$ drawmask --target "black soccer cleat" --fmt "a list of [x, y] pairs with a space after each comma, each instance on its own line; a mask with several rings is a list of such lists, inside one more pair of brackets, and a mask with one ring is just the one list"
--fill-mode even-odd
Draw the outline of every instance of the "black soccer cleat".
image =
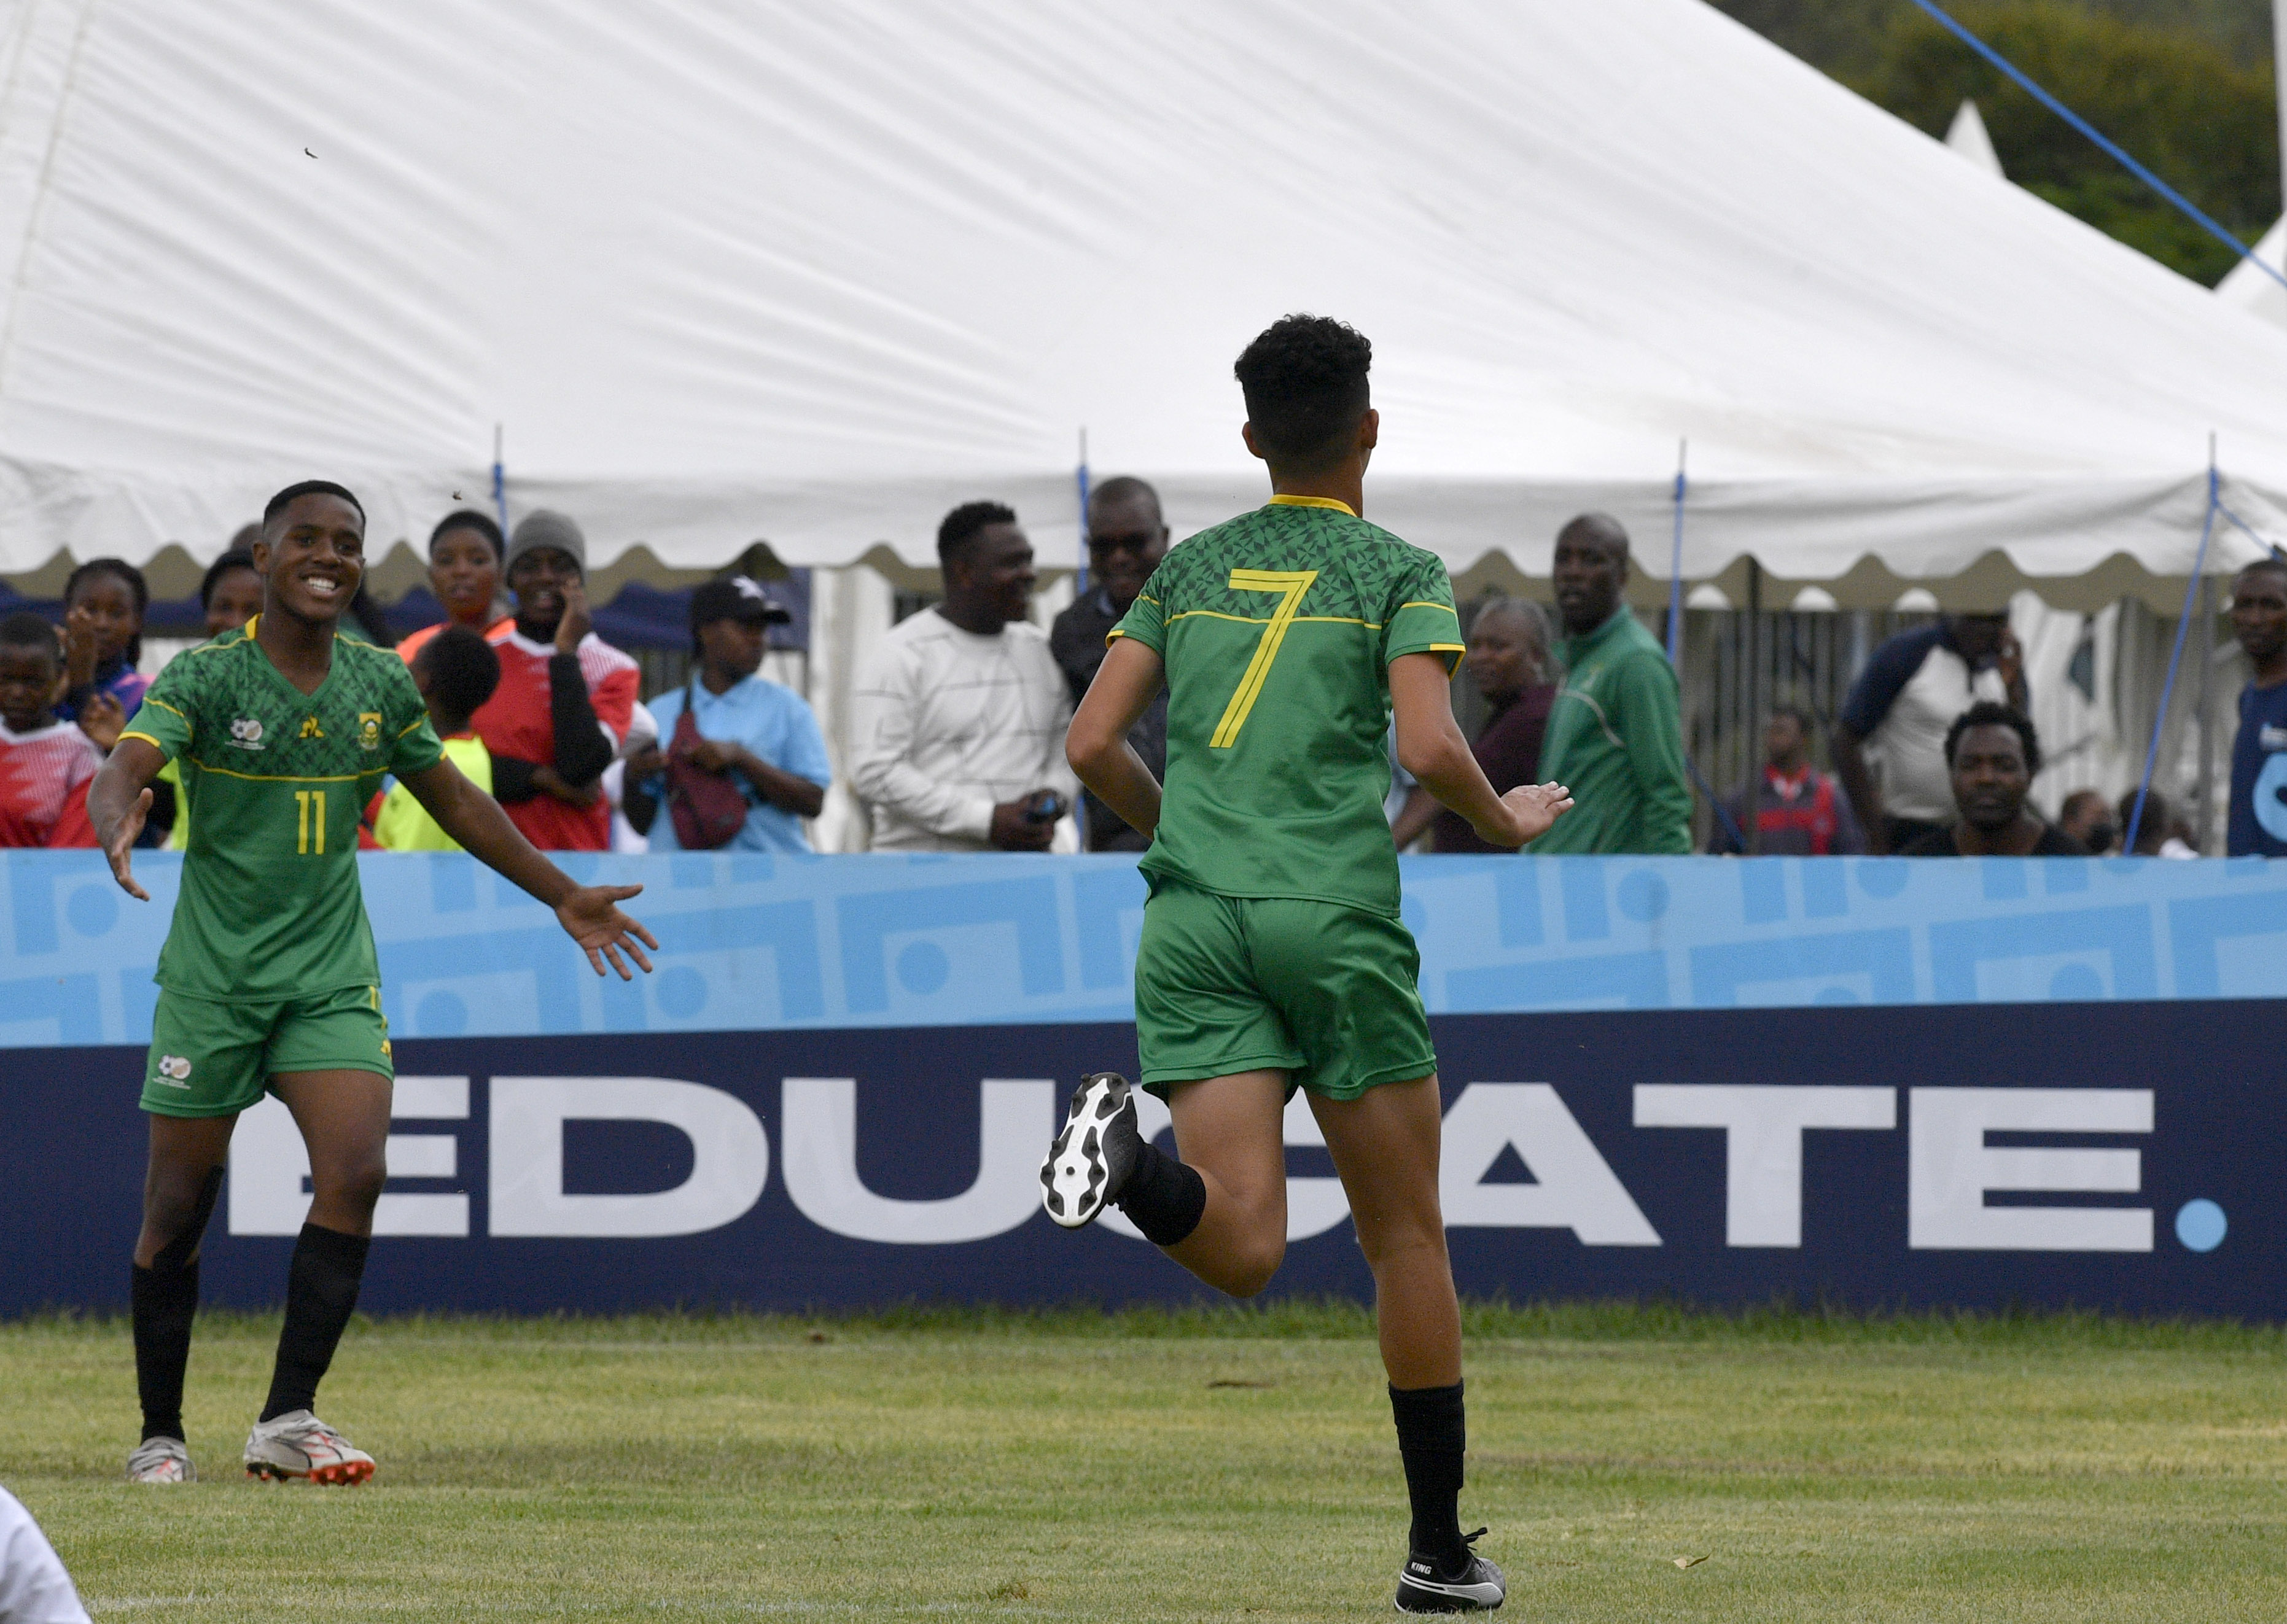
[[1130, 1084], [1117, 1073], [1099, 1072], [1084, 1077], [1072, 1097], [1067, 1119], [1042, 1163], [1043, 1205], [1052, 1221], [1072, 1230], [1088, 1225], [1121, 1192], [1132, 1173], [1143, 1147]]
[[[1506, 1598], [1506, 1582], [1501, 1571], [1492, 1561], [1469, 1550], [1459, 1569], [1442, 1569], [1435, 1558], [1420, 1551], [1411, 1552], [1398, 1579], [1395, 1604], [1397, 1612], [1414, 1614], [1461, 1612], [1500, 1608]], [[1487, 1531], [1484, 1527], [1464, 1537], [1464, 1545], [1471, 1545]]]

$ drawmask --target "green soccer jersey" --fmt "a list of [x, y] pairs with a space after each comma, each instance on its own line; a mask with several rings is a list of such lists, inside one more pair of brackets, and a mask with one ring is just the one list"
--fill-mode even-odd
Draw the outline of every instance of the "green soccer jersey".
[[1314, 898], [1396, 915], [1401, 900], [1396, 852], [1382, 807], [1389, 790], [1388, 663], [1405, 653], [1436, 652], [1451, 666], [1463, 648], [1446, 571], [1439, 560], [1326, 499], [1277, 497], [1267, 506], [1198, 534], [1170, 551], [1112, 636], [1130, 636], [1160, 654], [1169, 690], [1167, 768], [1160, 824], [1141, 865], [1146, 872], [1228, 896]]
[[392, 652], [337, 635], [329, 672], [314, 694], [305, 696], [283, 677], [255, 640], [255, 621], [176, 657], [154, 682], [125, 737], [140, 737], [181, 764], [183, 792], [194, 812], [178, 898], [155, 978], [167, 991], [221, 1002], [268, 1002], [378, 984], [377, 960], [356, 868], [360, 810], [385, 774], [418, 774], [440, 760], [441, 747], [406, 665]]

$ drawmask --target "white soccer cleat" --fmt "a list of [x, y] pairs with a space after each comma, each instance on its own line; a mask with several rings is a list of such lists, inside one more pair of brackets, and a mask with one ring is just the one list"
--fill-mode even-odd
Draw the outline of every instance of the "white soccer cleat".
[[1072, 1097], [1067, 1118], [1042, 1164], [1043, 1205], [1054, 1223], [1075, 1230], [1093, 1221], [1126, 1185], [1143, 1148], [1130, 1084], [1117, 1073], [1099, 1072], [1085, 1077]]
[[131, 1484], [175, 1485], [196, 1482], [196, 1470], [185, 1442], [171, 1438], [154, 1437], [144, 1440], [131, 1455], [126, 1464], [126, 1480]]
[[297, 1410], [254, 1425], [246, 1447], [244, 1462], [248, 1476], [278, 1480], [304, 1479], [317, 1485], [351, 1486], [364, 1483], [375, 1474], [375, 1461], [308, 1410]]

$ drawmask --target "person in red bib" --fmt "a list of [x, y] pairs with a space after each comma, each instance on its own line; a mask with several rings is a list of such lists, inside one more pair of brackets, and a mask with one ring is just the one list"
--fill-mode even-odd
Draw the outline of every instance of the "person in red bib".
[[395, 650], [409, 667], [418, 654], [446, 626], [463, 625], [496, 643], [513, 631], [513, 619], [497, 612], [503, 574], [503, 539], [498, 525], [487, 516], [473, 509], [461, 509], [447, 516], [433, 530], [429, 542], [429, 587], [448, 617], [444, 621], [415, 630], [399, 642]]
[[[1761, 828], [1761, 855], [1815, 856], [1864, 854], [1866, 843], [1848, 796], [1840, 792], [1834, 778], [1812, 768], [1808, 753], [1810, 724], [1804, 712], [1789, 705], [1774, 707], [1765, 734], [1766, 759], [1757, 812]], [[1713, 855], [1741, 854], [1749, 816], [1747, 792], [1743, 788], [1724, 800], [1707, 848]]]
[[495, 795], [518, 829], [538, 849], [607, 851], [611, 844], [611, 811], [597, 782], [627, 738], [639, 686], [637, 662], [595, 636], [584, 589], [585, 538], [571, 518], [542, 508], [526, 516], [516, 527], [506, 548], [505, 574], [517, 607], [512, 628], [492, 640], [501, 663], [498, 688], [471, 721], [493, 761]]
[[0, 847], [93, 847], [97, 843], [86, 805], [89, 786], [104, 761], [103, 751], [77, 725], [59, 720], [52, 706], [64, 666], [54, 627], [36, 615], [20, 611], [0, 621]]

